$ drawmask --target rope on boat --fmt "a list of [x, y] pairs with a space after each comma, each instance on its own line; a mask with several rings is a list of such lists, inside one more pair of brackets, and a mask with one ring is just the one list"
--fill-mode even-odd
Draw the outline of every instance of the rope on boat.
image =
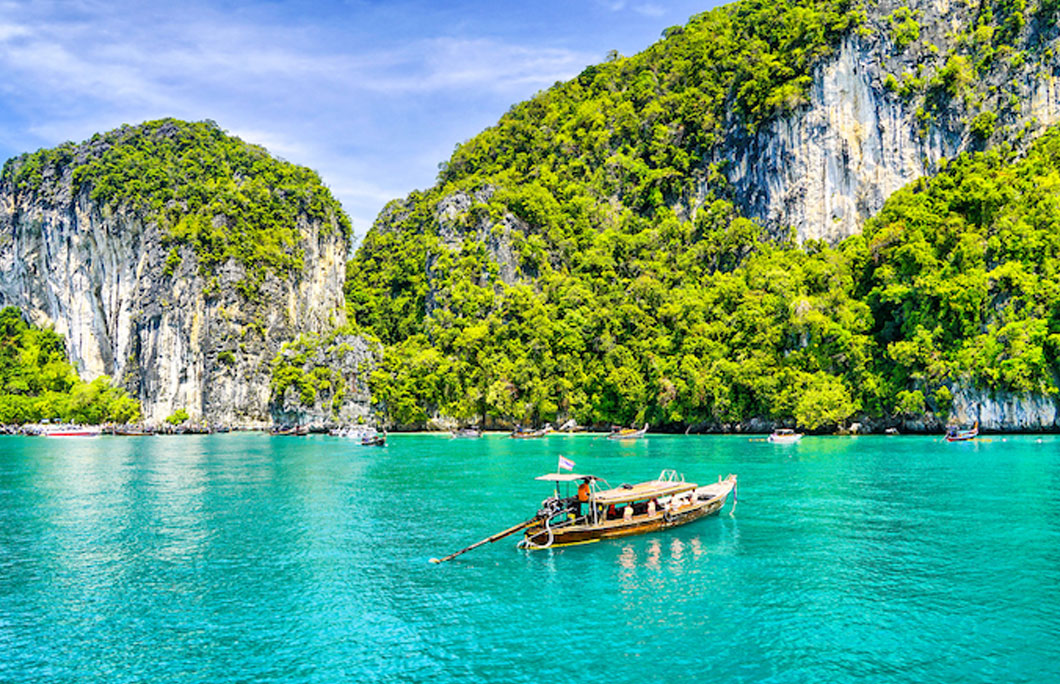
[[544, 544], [538, 544], [529, 537], [524, 537], [519, 543], [519, 547], [524, 549], [539, 550], [550, 548], [554, 542], [554, 537], [549, 520], [544, 521], [545, 530], [548, 534], [548, 541]]
[[[564, 504], [558, 496], [551, 496], [542, 503], [542, 507], [537, 513], [536, 518], [541, 520], [544, 527], [544, 531], [548, 533], [548, 541], [544, 544], [538, 544], [529, 537], [524, 537], [517, 545], [518, 548], [527, 549], [546, 549], [552, 546], [554, 542], [554, 532], [552, 531], [551, 520], [554, 516], [565, 510]], [[543, 533], [539, 532], [534, 537], [540, 536]]]

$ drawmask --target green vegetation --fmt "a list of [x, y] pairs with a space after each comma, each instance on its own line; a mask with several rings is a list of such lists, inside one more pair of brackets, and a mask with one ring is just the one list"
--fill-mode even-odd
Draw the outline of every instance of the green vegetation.
[[324, 231], [340, 230], [348, 239], [351, 227], [345, 214], [314, 171], [270, 157], [266, 150], [227, 135], [212, 122], [190, 123], [167, 118], [100, 134], [79, 147], [70, 143], [10, 160], [3, 168], [2, 181], [26, 192], [41, 192], [45, 178], [60, 178], [64, 172], [72, 173], [73, 192], [87, 191], [92, 200], [111, 210], [129, 209], [162, 226], [174, 247], [166, 260], [165, 275], [172, 275], [181, 261], [175, 245], [189, 244], [197, 255], [200, 272], [205, 274], [231, 258], [246, 266], [247, 276], [239, 286], [246, 296], [254, 296], [267, 273], [287, 274], [303, 268], [299, 216], [322, 223]]
[[920, 38], [920, 26], [916, 20], [919, 10], [912, 10], [907, 7], [898, 7], [888, 18], [891, 28], [891, 37], [899, 49], [903, 49]]
[[956, 379], [985, 389], [1056, 395], [1060, 351], [1060, 130], [1052, 129], [1021, 158], [1007, 148], [960, 157], [935, 178], [918, 182], [894, 195], [879, 215], [867, 224], [864, 235], [852, 239], [843, 247], [863, 252], [864, 264], [858, 292], [874, 310], [876, 340], [880, 348], [878, 368], [887, 394], [911, 384], [931, 392], [940, 407], [953, 401], [949, 388]]
[[[742, 2], [695, 17], [639, 56], [613, 59], [512, 109], [498, 124], [457, 149], [432, 188], [388, 207], [348, 268], [347, 299], [352, 320], [386, 344], [383, 364], [372, 378], [373, 395], [397, 423], [417, 424], [437, 413], [467, 419], [501, 418], [535, 422], [572, 416], [584, 423], [650, 421], [657, 424], [732, 423], [754, 416], [795, 421], [808, 428], [840, 424], [854, 416], [949, 412], [957, 387], [1054, 395], [1060, 327], [1055, 254], [1058, 133], [1050, 133], [1022, 161], [1005, 149], [960, 158], [937, 176], [897, 193], [864, 233], [834, 248], [771, 241], [734, 209], [720, 168], [707, 164], [716, 145], [733, 130], [756, 131], [766, 120], [801, 105], [812, 65], [862, 19], [848, 4]], [[984, 3], [948, 54], [929, 49], [934, 66], [887, 79], [884, 86], [906, 99], [923, 97], [917, 108], [927, 127], [954, 101], [973, 108], [965, 123], [982, 143], [995, 134], [998, 113], [976, 109], [978, 80], [993, 54], [1012, 55], [1025, 8], [1018, 2]], [[902, 8], [887, 18], [901, 47], [920, 39], [915, 12]], [[678, 208], [692, 204], [699, 208], [689, 216]]]
[[335, 331], [324, 337], [316, 335], [301, 335], [295, 340], [284, 345], [272, 364], [271, 396], [275, 399], [282, 398], [290, 386], [297, 390], [300, 403], [305, 406], [314, 406], [320, 399], [333, 414], [337, 415], [348, 390], [347, 382], [341, 371], [328, 365], [329, 359], [350, 349], [336, 339], [342, 331]]
[[[707, 283], [716, 279], [735, 292], [745, 287], [772, 322], [789, 318], [776, 295], [730, 271], [745, 258], [756, 253], [763, 270], [789, 270], [788, 259], [814, 261], [808, 268], [830, 268], [787, 247], [760, 243], [758, 228], [734, 214], [721, 174], [699, 172], [734, 123], [746, 134], [804, 102], [812, 69], [863, 16], [846, 0], [781, 3], [751, 0], [699, 14], [638, 56], [612, 58], [512, 109], [495, 126], [459, 147], [441, 170], [437, 187], [389, 206], [350, 264], [347, 285], [348, 311], [358, 326], [388, 344], [382, 369], [372, 377], [373, 394], [400, 423], [422, 422], [435, 411], [461, 417], [489, 415], [534, 420], [570, 413], [583, 422], [631, 419], [648, 410], [651, 418], [674, 423], [718, 416], [733, 420], [763, 409], [759, 394], [741, 379], [731, 396], [713, 397], [715, 383], [739, 370], [726, 354], [744, 340], [730, 338], [716, 321], [718, 340], [708, 350], [685, 346], [707, 323], [701, 298]], [[474, 199], [469, 209], [450, 221], [460, 246], [451, 251], [440, 236], [434, 214], [440, 201], [457, 192]], [[507, 246], [522, 283], [502, 283], [496, 258], [486, 252], [487, 240]], [[693, 222], [678, 216], [672, 206], [706, 186], [709, 201]], [[812, 385], [824, 360], [794, 369], [792, 381]], [[730, 306], [735, 327], [760, 325]], [[782, 345], [777, 340], [768, 353], [772, 364]]]
[[178, 409], [172, 414], [165, 419], [167, 423], [174, 426], [179, 425], [188, 421], [190, 416], [185, 408]]
[[90, 424], [109, 422], [125, 423], [140, 420], [139, 403], [129, 397], [124, 390], [111, 386], [108, 378], [102, 377], [88, 383], [80, 381], [68, 362], [63, 338], [51, 330], [33, 327], [26, 323], [17, 308], [7, 307], [0, 311], [0, 424], [15, 424], [56, 419], [72, 422]]
[[[398, 423], [421, 424], [436, 413], [467, 419], [501, 418], [535, 422], [572, 416], [582, 423], [649, 421], [655, 424], [733, 423], [755, 416], [795, 422], [809, 429], [843, 423], [856, 414], [885, 415], [948, 414], [956, 387], [1055, 396], [1060, 352], [1060, 130], [1052, 130], [1021, 159], [1007, 148], [962, 156], [934, 177], [897, 192], [862, 233], [833, 248], [811, 241], [802, 248], [760, 239], [759, 229], [720, 199], [701, 209], [692, 222], [666, 217], [656, 223], [626, 218], [626, 230], [606, 227], [564, 253], [541, 239], [537, 227], [562, 205], [547, 206], [542, 192], [528, 233], [506, 233], [520, 262], [521, 281], [502, 283], [481, 242], [469, 238], [450, 251], [433, 237], [401, 243], [408, 250], [386, 256], [373, 250], [371, 238], [351, 267], [350, 307], [364, 326], [388, 342], [382, 366], [372, 377], [374, 397]], [[467, 221], [490, 221], [496, 206], [470, 210]], [[387, 303], [387, 288], [410, 299]], [[356, 286], [370, 275], [380, 290]], [[411, 256], [431, 260], [429, 270]]]

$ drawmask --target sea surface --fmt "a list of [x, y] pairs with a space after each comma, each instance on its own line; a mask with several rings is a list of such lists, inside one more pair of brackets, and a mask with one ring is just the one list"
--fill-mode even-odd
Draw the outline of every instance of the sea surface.
[[[951, 445], [931, 437], [807, 437], [797, 445], [777, 446], [745, 436], [657, 436], [622, 444], [585, 434], [516, 441], [498, 435], [455, 441], [439, 435], [391, 435], [386, 448], [365, 448], [343, 438], [248, 435], [74, 439], [0, 437], [0, 682], [617, 682], [1049, 682], [1060, 678], [1060, 437], [1015, 436]], [[653, 478], [666, 467], [702, 484], [736, 472], [739, 482], [737, 508], [665, 533], [547, 551], [519, 552], [513, 537], [480, 547], [441, 566], [427, 562], [529, 518], [550, 489], [533, 476], [555, 470], [560, 453], [613, 485]]]

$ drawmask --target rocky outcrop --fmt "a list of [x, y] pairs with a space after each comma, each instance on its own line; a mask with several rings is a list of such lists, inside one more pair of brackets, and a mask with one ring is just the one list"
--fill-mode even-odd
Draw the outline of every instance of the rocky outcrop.
[[[303, 267], [291, 273], [268, 272], [254, 296], [245, 296], [240, 287], [247, 275], [246, 265], [231, 259], [208, 271], [201, 268], [192, 246], [168, 244], [158, 223], [123, 205], [114, 210], [92, 201], [88, 186], [75, 190], [70, 164], [45, 167], [39, 185], [31, 189], [17, 186], [7, 172], [0, 188], [0, 304], [19, 306], [33, 324], [51, 326], [66, 338], [70, 359], [85, 380], [107, 374], [142, 402], [144, 419], [157, 423], [182, 407], [197, 421], [258, 425], [270, 422], [270, 364], [282, 344], [302, 333], [323, 333], [345, 322], [343, 287], [348, 245], [343, 232], [303, 214], [296, 218]], [[94, 142], [72, 150], [71, 159], [87, 154], [86, 147]]]
[[989, 431], [1009, 431], [1022, 432], [1051, 431], [1060, 428], [1060, 414], [1056, 400], [1042, 395], [1005, 393], [988, 393], [971, 390], [961, 390], [955, 393], [953, 407], [950, 413], [951, 420], [962, 425], [969, 425], [978, 419], [981, 429]]
[[[276, 423], [286, 425], [303, 425], [315, 430], [322, 430], [345, 425], [369, 424], [375, 422], [371, 410], [371, 397], [368, 380], [382, 353], [381, 347], [360, 336], [346, 334], [333, 336], [323, 343], [297, 343], [285, 346], [274, 363], [284, 365], [294, 371], [288, 376], [279, 373], [274, 376], [274, 388], [271, 413]], [[276, 382], [283, 382], [283, 388], [276, 387]]]
[[[1010, 49], [998, 51], [986, 72], [954, 94], [932, 84], [953, 57], [968, 56], [968, 38], [960, 33], [974, 23], [978, 10], [969, 5], [942, 0], [882, 1], [874, 6], [862, 29], [847, 36], [834, 56], [818, 67], [805, 104], [786, 116], [770, 122], [750, 137], [733, 121], [730, 138], [711, 161], [721, 164], [738, 207], [781, 237], [792, 227], [799, 242], [817, 238], [833, 243], [860, 232], [864, 220], [876, 213], [895, 190], [938, 169], [939, 161], [993, 142], [1024, 144], [1049, 125], [1060, 121], [1060, 53], [1056, 26], [1029, 20]], [[900, 46], [893, 40], [892, 12], [908, 5], [918, 28], [918, 39]], [[973, 129], [971, 122], [983, 111], [997, 117], [990, 128]]]

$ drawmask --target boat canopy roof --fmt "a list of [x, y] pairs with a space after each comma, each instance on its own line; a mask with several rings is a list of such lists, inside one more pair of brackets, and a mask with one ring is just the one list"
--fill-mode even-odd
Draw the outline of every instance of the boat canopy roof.
[[582, 480], [586, 480], [595, 481], [599, 479], [591, 475], [568, 473], [549, 473], [535, 478], [536, 480], [554, 482], [570, 482]]
[[698, 484], [682, 481], [672, 481], [654, 480], [631, 485], [625, 485], [615, 488], [596, 492], [594, 499], [595, 503], [606, 505], [627, 503], [633, 501], [671, 496], [696, 489]]

